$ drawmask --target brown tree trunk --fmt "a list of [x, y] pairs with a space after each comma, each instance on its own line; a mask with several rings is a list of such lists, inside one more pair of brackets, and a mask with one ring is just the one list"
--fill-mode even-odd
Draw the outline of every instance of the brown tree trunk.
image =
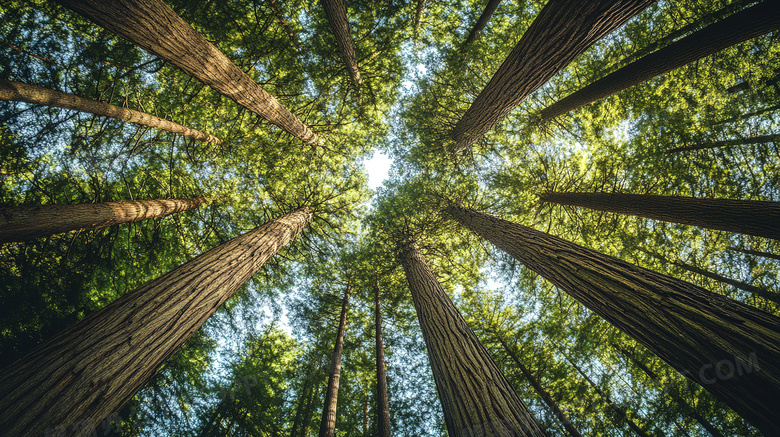
[[607, 75], [542, 110], [541, 118], [544, 122], [638, 84], [734, 45], [780, 28], [780, 9], [774, 1], [767, 1], [758, 5], [745, 9], [669, 45]]
[[545, 6], [492, 78], [464, 115], [457, 123], [452, 133], [456, 151], [464, 151], [485, 134], [492, 129], [529, 95], [540, 87], [603, 36], [620, 26], [651, 4], [655, 0], [549, 0]]
[[415, 19], [413, 27], [413, 39], [415, 42], [418, 40], [420, 25], [421, 27], [421, 22], [427, 1], [428, 0], [417, 0]]
[[550, 395], [541, 385], [529, 370], [525, 367], [514, 349], [508, 345], [504, 337], [497, 334], [495, 336], [521, 372], [544, 401], [562, 424], [571, 437], [582, 437], [577, 428], [575, 428], [569, 419]]
[[313, 379], [307, 376], [297, 400], [297, 407], [290, 433], [290, 437], [296, 437], [299, 435], [302, 428], [302, 423], [308, 403], [313, 393]]
[[686, 282], [669, 277], [594, 251], [542, 232], [453, 204], [448, 210], [452, 217], [564, 291], [576, 300], [646, 347], [684, 375], [694, 380], [767, 435], [780, 434], [780, 425], [775, 418], [780, 407], [780, 318]]
[[748, 118], [754, 117], [760, 115], [780, 109], [780, 104], [775, 104], [758, 110], [747, 113], [741, 114], [721, 120], [712, 124], [715, 126], [722, 124], [727, 123], [744, 120]]
[[295, 32], [293, 32], [286, 18], [283, 13], [281, 8], [277, 0], [269, 0], [269, 3], [272, 9], [274, 15], [279, 22], [282, 28], [285, 32], [296, 50], [300, 52], [300, 44], [297, 36]]
[[90, 435], [101, 422], [120, 409], [154, 373], [245, 282], [309, 223], [311, 215], [308, 209], [300, 209], [273, 220], [200, 255], [168, 273], [125, 295], [35, 349], [0, 372], [0, 427], [6, 436], [36, 436], [53, 432], [58, 435]]
[[378, 437], [391, 437], [390, 428], [389, 405], [386, 377], [386, 372], [382, 334], [382, 328], [380, 302], [379, 294], [380, 292], [378, 279], [375, 279], [374, 287], [375, 297], [375, 319], [376, 341], [376, 361], [377, 383], [377, 395]]
[[307, 407], [304, 414], [303, 424], [299, 435], [302, 437], [309, 437], [309, 428], [314, 417], [315, 413], [316, 402], [319, 396], [320, 386], [316, 383], [314, 387], [314, 392], [307, 404]]
[[732, 246], [727, 247], [728, 251], [729, 250], [740, 252], [745, 254], [759, 256], [776, 260], [780, 260], [780, 255], [768, 252], [744, 249]]
[[333, 354], [321, 422], [319, 434], [320, 437], [333, 437], [335, 434], [335, 429], [337, 402], [340, 376], [341, 370], [341, 360], [345, 330], [349, 298], [351, 290], [351, 284], [348, 283], [343, 300], [337, 336]]
[[548, 192], [539, 196], [541, 202], [556, 203], [562, 205], [582, 207], [602, 211], [631, 215], [658, 220], [775, 239], [780, 239], [780, 203], [768, 201], [756, 201], [696, 198], [690, 197], [608, 193]]
[[12, 81], [0, 79], [0, 100], [22, 101], [39, 105], [51, 106], [91, 113], [97, 115], [121, 119], [130, 122], [161, 129], [210, 143], [217, 144], [222, 143], [219, 139], [209, 134], [148, 114], [84, 98], [75, 95]]
[[114, 0], [109, 2], [100, 0], [57, 0], [57, 2], [136, 44], [179, 68], [229, 98], [308, 144], [317, 145], [318, 139], [308, 126], [294, 115], [188, 24], [161, 0]]
[[340, 55], [354, 84], [359, 88], [363, 82], [358, 68], [357, 61], [353, 40], [350, 34], [350, 28], [348, 19], [346, 6], [344, 0], [320, 0], [326, 14], [331, 31], [335, 38]]
[[673, 148], [666, 151], [667, 154], [677, 153], [679, 152], [688, 151], [717, 148], [729, 146], [738, 146], [748, 144], [760, 144], [774, 142], [780, 140], [780, 134], [771, 134], [773, 135], [768, 135], [745, 138], [716, 141], [709, 143], [697, 144]]
[[81, 229], [97, 229], [121, 223], [136, 222], [152, 218], [157, 218], [198, 207], [206, 201], [205, 197], [182, 199], [161, 199], [141, 201], [127, 201], [90, 204], [28, 206], [6, 207], [0, 208], [0, 243], [23, 241]]
[[415, 243], [408, 241], [402, 250], [401, 259], [406, 275], [421, 328], [448, 431], [452, 437], [485, 435], [506, 436], [544, 436], [543, 431], [467, 324], [434, 276]]
[[501, 0], [488, 0], [487, 4], [477, 21], [472, 28], [463, 46], [467, 46], [474, 42], [481, 34], [484, 28], [501, 2]]

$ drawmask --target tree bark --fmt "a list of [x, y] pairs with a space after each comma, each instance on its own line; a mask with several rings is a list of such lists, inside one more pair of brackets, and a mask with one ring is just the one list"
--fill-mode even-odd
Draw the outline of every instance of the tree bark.
[[760, 4], [743, 10], [675, 42], [605, 76], [542, 110], [541, 115], [542, 121], [547, 121], [580, 107], [591, 103], [643, 82], [734, 45], [780, 28], [780, 9], [774, 1], [766, 1]]
[[646, 347], [684, 375], [694, 380], [767, 435], [777, 435], [780, 430], [775, 414], [780, 408], [780, 318], [685, 282], [628, 263], [524, 226], [452, 204], [447, 210], [452, 217], [564, 291], [576, 300]]
[[780, 260], [780, 255], [772, 253], [761, 251], [752, 250], [746, 249], [742, 249], [734, 246], [730, 246], [726, 249], [739, 252], [746, 254], [758, 256], [778, 260]]
[[335, 429], [337, 402], [341, 367], [341, 360], [345, 330], [349, 298], [351, 290], [351, 284], [348, 284], [343, 298], [339, 324], [332, 360], [328, 382], [319, 434], [320, 437], [334, 437], [335, 433]]
[[492, 129], [529, 95], [541, 86], [599, 39], [620, 26], [651, 4], [655, 0], [550, 0], [545, 6], [489, 82], [454, 128], [452, 134], [456, 151], [464, 151], [485, 134]]
[[389, 404], [386, 377], [386, 372], [382, 331], [381, 313], [379, 293], [380, 292], [378, 279], [375, 279], [374, 287], [375, 297], [375, 320], [376, 342], [377, 401], [378, 431], [378, 437], [390, 437], [391, 434], [390, 429]]
[[775, 239], [780, 239], [780, 203], [768, 201], [756, 201], [721, 199], [713, 199], [673, 196], [644, 195], [615, 193], [572, 193], [549, 192], [540, 195], [540, 201], [587, 208], [595, 210], [638, 216], [658, 220]]
[[709, 149], [731, 146], [736, 146], [748, 144], [760, 144], [780, 141], [780, 134], [771, 134], [773, 135], [768, 135], [745, 138], [734, 139], [711, 142], [712, 143], [697, 144], [673, 148], [666, 151], [667, 154], [677, 153], [679, 152], [696, 150]]
[[22, 101], [39, 105], [52, 106], [86, 112], [101, 116], [116, 118], [151, 127], [165, 130], [188, 137], [214, 144], [221, 144], [220, 140], [212, 135], [148, 114], [84, 98], [75, 95], [12, 81], [0, 79], [0, 100]]
[[275, 219], [198, 256], [168, 273], [125, 295], [35, 349], [0, 372], [0, 427], [7, 436], [31, 436], [54, 432], [58, 435], [90, 435], [101, 422], [120, 409], [155, 372], [229, 298], [258, 270], [309, 223], [311, 215], [308, 209], [300, 209]]
[[488, 3], [469, 33], [464, 45], [467, 46], [474, 42], [481, 34], [484, 28], [501, 2], [501, 0], [488, 0]]
[[188, 24], [161, 0], [115, 0], [108, 2], [100, 0], [57, 0], [57, 2], [151, 52], [206, 84], [215, 90], [310, 145], [318, 145], [318, 139], [308, 126], [294, 115]]
[[354, 48], [354, 43], [350, 33], [350, 28], [348, 19], [346, 6], [344, 0], [320, 0], [325, 12], [333, 35], [335, 37], [339, 53], [352, 80], [356, 87], [360, 87], [363, 82], [358, 67], [356, 54]]
[[409, 240], [402, 250], [401, 259], [406, 275], [421, 328], [449, 435], [456, 437], [489, 435], [498, 436], [544, 436], [543, 431], [467, 324], [434, 276], [415, 243]]
[[23, 241], [81, 229], [97, 229], [117, 224], [141, 221], [152, 218], [157, 218], [198, 207], [206, 201], [204, 197], [181, 199], [161, 199], [141, 201], [127, 201], [90, 204], [4, 207], [0, 208], [0, 243]]

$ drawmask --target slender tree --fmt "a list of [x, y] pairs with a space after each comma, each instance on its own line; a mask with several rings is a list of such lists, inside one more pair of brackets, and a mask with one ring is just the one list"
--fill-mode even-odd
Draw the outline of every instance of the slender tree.
[[501, 0], [488, 0], [487, 5], [470, 31], [463, 45], [467, 46], [474, 42], [480, 35], [495, 11], [501, 2]]
[[269, 0], [269, 4], [275, 17], [280, 24], [285, 33], [288, 37], [296, 50], [299, 51], [301, 50], [300, 43], [298, 39], [297, 34], [294, 32], [289, 24], [287, 19], [283, 13], [278, 1], [279, 0]]
[[780, 10], [774, 1], [766, 1], [736, 13], [725, 19], [708, 26], [607, 75], [542, 110], [541, 119], [546, 121], [588, 104], [604, 98], [623, 90], [739, 43], [780, 28]]
[[148, 114], [84, 98], [75, 95], [12, 81], [0, 79], [0, 100], [22, 101], [39, 105], [44, 105], [76, 110], [102, 116], [106, 116], [165, 130], [185, 136], [215, 144], [222, 143], [219, 139], [209, 134]]
[[206, 84], [217, 91], [308, 144], [318, 145], [318, 138], [306, 125], [273, 97], [180, 17], [161, 0], [119, 0], [108, 2], [97, 0], [58, 0], [59, 3], [151, 52]]
[[402, 250], [401, 258], [422, 332], [448, 431], [453, 436], [495, 435], [504, 436], [544, 436], [543, 432], [533, 417], [458, 311], [427, 265], [417, 245], [412, 241], [407, 241]]
[[320, 0], [326, 15], [331, 31], [335, 38], [340, 55], [354, 84], [359, 88], [363, 82], [358, 68], [356, 55], [353, 40], [350, 34], [350, 28], [348, 19], [346, 6], [344, 0]]
[[734, 122], [744, 120], [753, 117], [765, 114], [780, 109], [780, 102], [779, 104], [771, 105], [757, 110], [742, 114], [737, 115], [724, 119], [723, 119], [711, 124], [714, 126], [722, 124]]
[[718, 141], [707, 143], [689, 145], [673, 148], [666, 151], [667, 154], [677, 153], [679, 152], [717, 148], [729, 146], [736, 146], [750, 144], [760, 144], [776, 142], [780, 139], [780, 134], [773, 134], [767, 135], [746, 138], [742, 138]]
[[740, 248], [732, 246], [730, 246], [726, 249], [739, 252], [750, 255], [759, 256], [776, 260], [780, 260], [780, 255], [772, 253], [761, 251]]
[[305, 208], [284, 215], [196, 257], [168, 273], [125, 295], [35, 349], [0, 372], [0, 427], [6, 436], [42, 435], [46, 432], [71, 434], [90, 433], [104, 420], [120, 409], [154, 373], [243, 284], [310, 222], [311, 212]]
[[332, 358], [326, 394], [324, 404], [319, 434], [320, 437], [333, 437], [335, 433], [336, 412], [338, 395], [339, 383], [341, 371], [341, 361], [346, 323], [348, 305], [351, 289], [351, 284], [349, 283], [346, 287], [341, 310], [337, 335]]
[[417, 41], [421, 24], [422, 17], [425, 10], [425, 5], [426, 7], [427, 0], [417, 0], [417, 2], [415, 14], [415, 18], [413, 28], [413, 38], [415, 42]]
[[780, 318], [686, 282], [669, 277], [594, 251], [540, 231], [456, 205], [450, 205], [447, 210], [454, 219], [508, 254], [561, 289], [588, 308], [646, 347], [684, 375], [694, 380], [767, 435], [780, 433], [780, 425], [776, 420], [776, 412], [780, 407]]
[[382, 329], [380, 299], [379, 295], [380, 291], [378, 278], [375, 278], [374, 284], [375, 300], [375, 320], [376, 342], [376, 363], [377, 385], [377, 395], [378, 437], [390, 437], [390, 422], [386, 372], [382, 334]]
[[775, 239], [780, 239], [780, 229], [777, 225], [780, 221], [780, 203], [776, 202], [702, 198], [614, 193], [547, 192], [539, 196], [542, 202], [556, 203], [561, 205], [582, 207], [602, 211], [632, 215], [658, 220]]
[[591, 1], [569, 0], [549, 0], [545, 6], [492, 78], [454, 128], [452, 134], [456, 151], [464, 151], [485, 134], [492, 129], [529, 95], [541, 86], [599, 39], [624, 23], [651, 4], [654, 0], [595, 0]]
[[0, 207], [0, 243], [23, 241], [81, 229], [97, 229], [117, 224], [141, 221], [152, 218], [157, 218], [198, 207], [206, 201], [206, 197], [180, 199], [160, 199], [141, 201], [108, 202], [92, 204]]

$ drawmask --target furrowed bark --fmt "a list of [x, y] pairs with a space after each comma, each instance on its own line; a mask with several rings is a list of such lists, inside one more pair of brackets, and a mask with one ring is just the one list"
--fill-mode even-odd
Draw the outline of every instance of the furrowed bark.
[[617, 28], [651, 4], [655, 0], [550, 0], [539, 14], [498, 70], [464, 115], [457, 123], [452, 133], [456, 151], [460, 152], [470, 148], [472, 144], [493, 128], [520, 103], [599, 39]]
[[551, 105], [541, 111], [541, 121], [547, 121], [580, 107], [591, 103], [643, 82], [734, 45], [780, 28], [780, 10], [775, 1], [766, 1], [755, 6], [749, 7], [667, 46], [609, 74]]
[[108, 202], [93, 204], [0, 207], [0, 243], [23, 241], [81, 229], [97, 229], [117, 224], [141, 221], [152, 218], [157, 218], [199, 207], [206, 201], [206, 197], [181, 199], [162, 199], [139, 201]]
[[348, 19], [346, 6], [344, 0], [321, 0], [322, 5], [332, 32], [336, 40], [339, 53], [352, 80], [356, 87], [360, 87], [363, 82], [358, 67], [356, 54], [354, 48], [354, 43], [350, 33], [350, 28]]
[[698, 383], [767, 435], [777, 435], [780, 431], [780, 424], [776, 419], [776, 411], [780, 410], [780, 318], [686, 282], [639, 267], [537, 230], [452, 204], [448, 209], [449, 214], [461, 224], [503, 250], [647, 348], [684, 375]]
[[658, 220], [775, 239], [780, 239], [780, 202], [695, 198], [691, 197], [646, 195], [614, 193], [576, 193], [548, 192], [539, 196], [541, 202], [556, 203], [562, 205], [582, 207], [602, 211], [631, 215]]
[[6, 436], [38, 436], [48, 432], [58, 435], [91, 435], [102, 421], [109, 420], [217, 309], [258, 270], [309, 223], [311, 215], [308, 209], [302, 209], [284, 215], [231, 240], [191, 260], [168, 273], [125, 295], [35, 349], [0, 372], [0, 427]]
[[75, 95], [12, 81], [0, 79], [0, 100], [22, 101], [40, 105], [51, 106], [91, 113], [97, 115], [115, 118], [155, 128], [161, 129], [209, 143], [220, 144], [221, 140], [209, 134], [148, 114], [84, 98]]
[[673, 148], [666, 151], [667, 154], [677, 153], [679, 152], [688, 151], [717, 148], [729, 146], [737, 146], [749, 144], [760, 144], [774, 142], [780, 140], [780, 134], [774, 134], [772, 135], [768, 135], [746, 138], [734, 139], [711, 142], [712, 143], [697, 144]]
[[335, 433], [336, 412], [341, 368], [341, 360], [345, 330], [349, 298], [352, 286], [348, 283], [342, 303], [339, 326], [331, 364], [327, 390], [325, 398], [319, 435], [321, 437], [334, 437]]
[[244, 107], [310, 145], [318, 145], [318, 139], [308, 126], [294, 115], [188, 24], [161, 0], [57, 0], [58, 3], [80, 14], [122, 37], [138, 45], [179, 68]]
[[488, 435], [497, 436], [544, 436], [543, 432], [533, 417], [458, 311], [427, 265], [416, 244], [410, 241], [406, 243], [401, 255], [401, 261], [405, 270], [427, 351], [449, 435], [456, 437]]
[[467, 38], [464, 43], [464, 46], [468, 46], [472, 43], [479, 37], [495, 11], [501, 2], [501, 0], [488, 0], [488, 3], [469, 33]]
[[376, 342], [376, 362], [377, 384], [377, 395], [378, 437], [391, 437], [390, 427], [389, 406], [386, 377], [386, 372], [382, 334], [382, 329], [379, 281], [375, 279], [374, 287], [375, 297], [375, 320]]

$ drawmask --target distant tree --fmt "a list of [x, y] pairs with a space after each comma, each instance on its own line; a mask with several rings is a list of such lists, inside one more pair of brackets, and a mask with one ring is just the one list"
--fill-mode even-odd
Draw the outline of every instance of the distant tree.
[[283, 13], [278, 0], [268, 0], [274, 15], [289, 38], [291, 42], [297, 51], [301, 51], [300, 43], [297, 35], [292, 29]]
[[670, 149], [665, 152], [669, 154], [687, 151], [710, 149], [731, 146], [736, 146], [750, 144], [760, 144], [776, 142], [780, 139], [780, 134], [770, 134], [772, 135], [767, 135], [745, 138], [741, 138], [703, 143], [683, 146]]
[[744, 249], [732, 246], [727, 247], [728, 251], [729, 250], [740, 252], [745, 254], [759, 256], [772, 259], [780, 260], [780, 255], [763, 251], [752, 250], [748, 249]]
[[344, 0], [320, 0], [326, 14], [332, 33], [335, 37], [340, 56], [355, 86], [360, 87], [363, 82], [358, 68], [356, 55], [353, 40], [350, 34], [350, 29], [346, 6]]
[[340, 379], [342, 366], [341, 364], [348, 305], [352, 285], [348, 283], [346, 287], [341, 310], [338, 329], [332, 357], [328, 382], [319, 434], [320, 437], [334, 437], [335, 433], [336, 416], [336, 412]]
[[464, 47], [469, 45], [475, 41], [481, 34], [484, 28], [497, 8], [500, 4], [502, 0], [488, 0], [487, 5], [474, 25], [471, 29], [464, 43]]
[[417, 0], [417, 3], [415, 13], [415, 17], [413, 25], [413, 35], [414, 41], [417, 41], [419, 35], [419, 31], [421, 24], [423, 13], [424, 13], [427, 0]]
[[378, 278], [375, 278], [374, 286], [375, 300], [375, 321], [376, 361], [377, 395], [378, 437], [390, 437], [391, 433], [390, 424], [389, 408], [384, 350], [382, 335], [382, 322], [380, 302], [380, 291]]

